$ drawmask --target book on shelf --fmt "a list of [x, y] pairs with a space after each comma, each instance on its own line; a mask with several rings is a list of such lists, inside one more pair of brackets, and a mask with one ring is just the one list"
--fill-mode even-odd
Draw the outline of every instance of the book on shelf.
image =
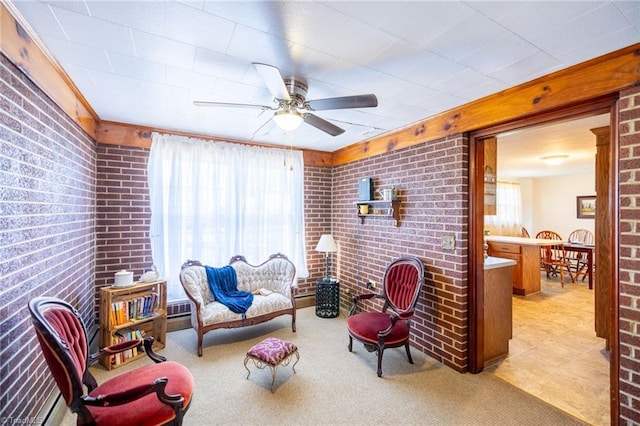
[[[117, 332], [111, 337], [112, 345], [132, 340], [140, 339], [144, 339], [144, 330], [134, 329], [124, 332]], [[113, 365], [119, 365], [123, 363], [132, 358], [135, 358], [139, 353], [138, 347], [134, 347], [123, 352], [111, 355], [110, 363]]]
[[110, 320], [113, 325], [120, 325], [134, 320], [148, 317], [153, 315], [159, 304], [158, 293], [152, 293], [147, 295], [131, 299], [113, 302], [111, 307]]

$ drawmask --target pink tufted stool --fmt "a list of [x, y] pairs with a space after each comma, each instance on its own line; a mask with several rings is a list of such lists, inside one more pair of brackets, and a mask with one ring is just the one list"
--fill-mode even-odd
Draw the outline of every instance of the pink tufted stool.
[[299, 356], [298, 349], [295, 344], [278, 339], [279, 338], [269, 337], [251, 347], [247, 353], [244, 362], [244, 366], [248, 373], [246, 378], [249, 379], [250, 371], [247, 365], [249, 359], [253, 359], [255, 366], [261, 369], [270, 366], [272, 374], [271, 391], [272, 393], [275, 380], [276, 370], [279, 365], [287, 366], [290, 362], [292, 355], [296, 355], [296, 360], [292, 367], [293, 372], [295, 373], [295, 366], [299, 360]]

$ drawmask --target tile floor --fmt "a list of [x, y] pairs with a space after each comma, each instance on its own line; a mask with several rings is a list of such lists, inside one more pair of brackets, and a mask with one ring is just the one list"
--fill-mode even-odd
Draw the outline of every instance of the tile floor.
[[609, 394], [609, 352], [605, 350], [605, 340], [594, 335], [594, 293], [584, 284], [566, 284], [562, 288], [557, 278], [549, 280], [542, 274], [542, 292], [528, 296], [513, 296], [513, 336], [509, 346], [509, 356], [489, 366], [485, 370], [592, 425], [610, 425]]

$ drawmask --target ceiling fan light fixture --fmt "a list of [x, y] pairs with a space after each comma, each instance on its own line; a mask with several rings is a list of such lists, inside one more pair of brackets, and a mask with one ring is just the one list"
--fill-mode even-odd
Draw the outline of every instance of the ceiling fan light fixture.
[[285, 131], [291, 131], [297, 129], [301, 125], [304, 120], [303, 116], [298, 112], [294, 110], [282, 110], [284, 111], [279, 111], [274, 114], [273, 119], [276, 123], [278, 127]]
[[569, 156], [567, 155], [549, 155], [551, 156], [546, 156], [541, 158], [544, 162], [546, 165], [553, 166], [558, 165], [564, 162]]

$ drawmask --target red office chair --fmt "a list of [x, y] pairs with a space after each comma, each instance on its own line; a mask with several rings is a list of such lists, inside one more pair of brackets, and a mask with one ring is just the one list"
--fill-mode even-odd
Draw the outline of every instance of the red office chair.
[[[69, 304], [61, 300], [47, 297], [39, 297], [29, 301], [29, 309], [40, 345], [50, 370], [69, 408], [78, 415], [77, 425], [156, 425], [165, 424], [180, 425], [192, 398], [193, 390], [193, 378], [189, 370], [182, 365], [165, 359], [151, 351], [152, 339], [148, 338], [123, 342], [103, 349], [94, 355], [89, 355], [86, 330], [77, 311]], [[143, 343], [147, 354], [156, 363], [145, 365], [118, 375], [98, 386], [95, 379], [88, 369], [89, 365], [103, 356], [107, 356], [137, 347]], [[83, 384], [87, 387], [87, 393], [84, 392]]]
[[424, 279], [424, 265], [417, 257], [402, 257], [392, 262], [384, 273], [382, 294], [367, 293], [353, 297], [354, 305], [350, 313], [356, 312], [358, 300], [363, 300], [377, 298], [385, 300], [381, 312], [363, 312], [351, 315], [347, 320], [347, 326], [349, 337], [348, 350], [352, 352], [353, 339], [361, 341], [370, 352], [377, 351], [378, 358], [377, 373], [378, 377], [382, 377], [382, 361], [383, 353], [386, 348], [405, 346], [409, 363], [413, 364], [409, 344], [411, 327], [410, 320], [413, 314]]

